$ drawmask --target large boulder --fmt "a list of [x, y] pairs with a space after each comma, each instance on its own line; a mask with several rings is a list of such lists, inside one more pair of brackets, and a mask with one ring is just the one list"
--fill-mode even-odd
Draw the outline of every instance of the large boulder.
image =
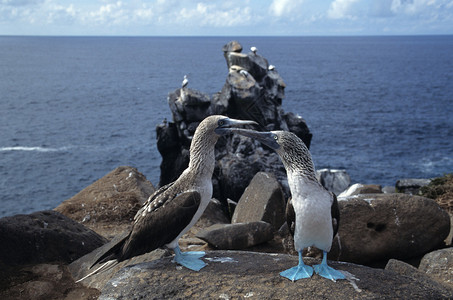
[[105, 239], [91, 230], [82, 225], [55, 211], [48, 210], [36, 212], [28, 215], [17, 215], [0, 219], [0, 263], [6, 265], [18, 265], [33, 264], [51, 262], [62, 262], [69, 263], [90, 252], [106, 243]]
[[339, 199], [340, 217], [340, 225], [337, 237], [329, 254], [331, 259], [365, 264], [383, 261], [393, 258], [402, 260], [420, 257], [427, 253], [444, 245], [444, 240], [450, 229], [450, 219], [448, 215], [435, 201], [423, 197], [404, 194], [364, 194]]
[[55, 210], [88, 227], [105, 237], [110, 238], [128, 229], [137, 211], [148, 198], [155, 190], [152, 184], [137, 169], [132, 167], [123, 166], [117, 168], [87, 187], [71, 198], [61, 203]]
[[[302, 298], [319, 299], [392, 299], [396, 297], [400, 299], [447, 299], [453, 294], [451, 290], [439, 284], [433, 284], [429, 278], [404, 276], [392, 271], [377, 269], [346, 263], [329, 263], [335, 268], [344, 272], [348, 279], [334, 282], [316, 275], [311, 278], [293, 282], [280, 276], [279, 272], [298, 264], [297, 256], [282, 254], [273, 254], [233, 251], [209, 251], [204, 259], [209, 264], [199, 272], [195, 272], [176, 266], [168, 257], [150, 262], [127, 267], [118, 272], [102, 289], [100, 299], [194, 299], [298, 299]], [[305, 258], [305, 262], [310, 265], [321, 262], [320, 260]]]
[[264, 221], [272, 225], [275, 231], [278, 230], [285, 221], [285, 199], [281, 188], [276, 178], [271, 174], [262, 172], [258, 172], [254, 177], [242, 195], [234, 212], [232, 219], [232, 224], [259, 221]]

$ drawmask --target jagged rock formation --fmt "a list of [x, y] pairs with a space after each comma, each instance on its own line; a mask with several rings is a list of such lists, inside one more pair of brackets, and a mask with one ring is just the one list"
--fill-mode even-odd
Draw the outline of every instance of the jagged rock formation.
[[[237, 42], [233, 41], [223, 47], [224, 54], [229, 72], [222, 90], [211, 97], [201, 92], [192, 89], [186, 86], [171, 92], [168, 97], [168, 101], [174, 121], [158, 125], [156, 129], [158, 149], [162, 156], [160, 186], [175, 180], [187, 166], [190, 142], [195, 130], [199, 123], [206, 117], [213, 114], [223, 114], [233, 118], [255, 120], [263, 130], [289, 130], [297, 134], [309, 147], [312, 136], [305, 122], [301, 117], [291, 113], [286, 113], [282, 110], [281, 106], [284, 95], [285, 84], [275, 68], [269, 68], [268, 60], [256, 53], [241, 54], [242, 46]], [[220, 140], [217, 144], [216, 158], [217, 164], [213, 180], [214, 196], [223, 202], [228, 198], [237, 202], [243, 191], [255, 174], [259, 171], [269, 171], [276, 174], [277, 179], [282, 183], [286, 194], [288, 190], [285, 171], [276, 154], [267, 149], [263, 149], [259, 143], [243, 138], [229, 136]]]

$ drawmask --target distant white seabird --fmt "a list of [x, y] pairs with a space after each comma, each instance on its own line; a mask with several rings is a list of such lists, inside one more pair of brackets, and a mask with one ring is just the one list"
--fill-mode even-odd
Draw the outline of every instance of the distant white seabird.
[[184, 78], [182, 82], [182, 88], [184, 88], [188, 85], [189, 81], [186, 74], [185, 76], [184, 74]]
[[254, 54], [255, 56], [258, 49], [255, 47], [253, 45], [250, 49]]
[[240, 74], [247, 78], [249, 75], [249, 73], [245, 70], [243, 69], [239, 71]]

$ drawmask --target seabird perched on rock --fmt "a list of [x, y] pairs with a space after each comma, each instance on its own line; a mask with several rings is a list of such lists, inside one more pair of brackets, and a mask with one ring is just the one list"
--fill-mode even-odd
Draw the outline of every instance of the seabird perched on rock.
[[[309, 151], [301, 139], [291, 132], [283, 131], [260, 132], [244, 129], [233, 129], [233, 132], [256, 139], [275, 150], [280, 157], [287, 172], [288, 182], [291, 192], [291, 197], [287, 202], [286, 215], [288, 226], [294, 237], [295, 248], [299, 255], [299, 265], [279, 273], [280, 275], [294, 281], [299, 279], [311, 277], [314, 271], [319, 275], [334, 281], [338, 279], [345, 279], [344, 274], [332, 268], [327, 265], [327, 254], [330, 250], [332, 241], [338, 230], [339, 222], [339, 210], [336, 196], [324, 188], [316, 178], [314, 165]], [[302, 254], [303, 248], [314, 246], [323, 251], [322, 263], [312, 267], [304, 264]]]
[[275, 68], [275, 66], [273, 65], [269, 65], [268, 68], [269, 71], [273, 71]]
[[184, 78], [182, 82], [182, 88], [184, 88], [188, 85], [189, 81], [186, 74], [185, 76], [184, 74]]
[[239, 72], [240, 74], [247, 78], [249, 75], [249, 74], [245, 69], [241, 69]]
[[249, 49], [253, 52], [253, 53], [255, 56], [258, 49], [254, 46], [253, 46]]
[[109, 263], [119, 262], [151, 251], [164, 246], [174, 250], [175, 254], [174, 261], [181, 265], [197, 272], [206, 265], [200, 258], [204, 256], [205, 252], [181, 252], [177, 241], [198, 221], [211, 199], [213, 189], [211, 180], [215, 164], [215, 144], [220, 136], [231, 132], [231, 127], [257, 123], [253, 121], [238, 120], [219, 115], [214, 115], [206, 118], [199, 124], [195, 132], [191, 143], [189, 164], [177, 180], [160, 188], [150, 196], [135, 216], [132, 228], [128, 235], [110, 248], [94, 262], [92, 266], [98, 263], [107, 262], [99, 268], [82, 279], [92, 275]]

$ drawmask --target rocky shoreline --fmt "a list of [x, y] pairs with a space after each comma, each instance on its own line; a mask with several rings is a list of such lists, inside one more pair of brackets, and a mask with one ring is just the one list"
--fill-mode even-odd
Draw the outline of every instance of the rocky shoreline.
[[[74, 282], [88, 273], [91, 262], [106, 247], [130, 228], [134, 215], [156, 188], [138, 169], [128, 166], [118, 167], [52, 210], [0, 218], [0, 295], [2, 299], [187, 299], [192, 298], [215, 299], [274, 299], [307, 297], [313, 299], [453, 299], [453, 252], [452, 241], [453, 191], [439, 192], [437, 187], [425, 189], [441, 179], [399, 180], [394, 187], [352, 184], [345, 170], [318, 169], [318, 180], [329, 190], [337, 194], [340, 208], [340, 228], [328, 258], [335, 267], [345, 272], [348, 279], [332, 282], [318, 276], [293, 283], [277, 274], [297, 262], [292, 239], [285, 222], [284, 211], [289, 192], [285, 171], [276, 154], [247, 138], [231, 135], [219, 141], [216, 150], [216, 167], [213, 178], [214, 197], [200, 220], [179, 242], [183, 250], [205, 250], [208, 266], [199, 273], [184, 269], [171, 262], [171, 253], [162, 249], [125, 261], [79, 283]], [[222, 48], [229, 72], [223, 89], [212, 97], [188, 88], [180, 88], [169, 94], [168, 100], [173, 116], [172, 122], [164, 122], [156, 127], [158, 148], [162, 156], [160, 186], [176, 178], [187, 165], [188, 146], [197, 124], [209, 114], [224, 114], [231, 117], [256, 120], [263, 130], [283, 129], [295, 132], [309, 147], [312, 136], [304, 119], [292, 113], [285, 113], [281, 108], [285, 85], [276, 68], [256, 53], [243, 54], [240, 43], [231, 42]], [[320, 253], [315, 249], [307, 249], [304, 254], [309, 264], [319, 263]], [[420, 190], [436, 200], [418, 195]]]
[[[317, 276], [305, 281], [293, 283], [278, 276], [278, 272], [295, 263], [297, 259], [293, 252], [292, 240], [283, 221], [283, 211], [276, 208], [285, 200], [281, 186], [273, 175], [259, 172], [249, 184], [232, 214], [217, 200], [213, 199], [202, 217], [192, 230], [181, 239], [181, 247], [185, 250], [207, 250], [207, 269], [195, 273], [171, 263], [171, 253], [162, 249], [134, 258], [79, 283], [74, 281], [87, 274], [89, 265], [111, 238], [128, 229], [131, 220], [121, 214], [128, 210], [132, 216], [139, 206], [130, 204], [146, 198], [153, 190], [152, 185], [136, 168], [120, 166], [53, 210], [38, 212], [28, 215], [19, 215], [0, 219], [1, 244], [0, 255], [2, 267], [0, 288], [1, 299], [113, 299], [129, 299], [134, 295], [142, 295], [148, 299], [175, 298], [243, 298], [247, 295], [253, 299], [268, 299], [309, 294], [311, 298], [392, 299], [396, 295], [401, 299], [449, 299], [453, 293], [453, 250], [450, 237], [446, 240], [451, 228], [449, 214], [435, 201], [424, 197], [401, 193], [376, 193], [376, 186], [363, 186], [351, 195], [340, 198], [341, 226], [329, 258], [335, 266], [351, 275], [351, 279], [334, 283]], [[311, 263], [319, 263], [319, 254], [314, 248], [304, 253]], [[124, 199], [113, 206], [105, 206], [104, 199]], [[213, 282], [207, 290], [205, 283], [208, 279]]]

